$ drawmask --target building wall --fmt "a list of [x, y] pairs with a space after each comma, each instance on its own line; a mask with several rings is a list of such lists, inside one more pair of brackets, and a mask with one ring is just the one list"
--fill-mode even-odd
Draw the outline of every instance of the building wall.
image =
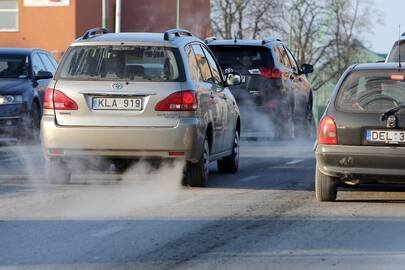
[[[163, 32], [168, 29], [175, 28], [176, 26], [176, 0], [122, 0], [122, 17], [121, 32]], [[180, 3], [181, 9], [180, 11], [181, 27], [191, 31], [197, 36], [204, 38], [209, 35], [210, 27], [210, 0], [181, 0]], [[114, 14], [115, 6], [115, 0], [111, 0], [112, 6], [110, 10]], [[114, 28], [114, 15], [111, 16], [111, 24], [113, 30]]]
[[70, 6], [56, 7], [24, 7], [24, 0], [19, 0], [19, 32], [0, 32], [0, 47], [33, 47], [42, 48], [51, 51], [57, 56], [61, 55], [73, 39], [75, 36], [75, 7], [76, 0], [70, 0]]

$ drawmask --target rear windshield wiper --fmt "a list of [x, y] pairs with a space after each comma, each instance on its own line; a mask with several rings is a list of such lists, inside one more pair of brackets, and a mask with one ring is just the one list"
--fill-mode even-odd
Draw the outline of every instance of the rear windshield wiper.
[[382, 122], [383, 121], [387, 120], [389, 116], [393, 115], [399, 111], [403, 109], [405, 109], [405, 104], [401, 104], [387, 111], [382, 114], [381, 114], [380, 118]]

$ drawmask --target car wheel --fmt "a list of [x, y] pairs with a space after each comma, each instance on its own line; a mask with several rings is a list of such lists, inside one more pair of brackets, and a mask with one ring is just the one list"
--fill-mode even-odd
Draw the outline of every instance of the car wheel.
[[314, 139], [316, 136], [316, 130], [315, 123], [312, 116], [310, 117], [312, 118], [306, 118], [300, 121], [295, 121], [294, 126], [295, 139]]
[[23, 116], [22, 121], [22, 128], [20, 131], [19, 135], [19, 139], [22, 143], [31, 144], [35, 144], [39, 143], [40, 139], [40, 124], [41, 116], [39, 104], [38, 106], [37, 103], [34, 103], [30, 112]]
[[317, 166], [316, 168], [315, 185], [316, 197], [318, 201], [335, 201], [337, 196], [337, 182], [338, 182], [336, 178], [326, 175], [321, 172]]
[[59, 160], [52, 160], [52, 159], [46, 161], [46, 176], [48, 180], [49, 183], [54, 184], [68, 184], [70, 181], [71, 176], [71, 172], [67, 169], [66, 165], [63, 161]]
[[121, 173], [123, 173], [131, 167], [131, 162], [129, 160], [123, 159], [115, 159], [117, 160], [113, 160], [114, 167], [116, 172]]
[[192, 187], [206, 187], [208, 184], [209, 167], [210, 151], [208, 141], [205, 137], [203, 144], [203, 149], [200, 160], [196, 163], [187, 162], [185, 173], [184, 183]]
[[232, 153], [230, 156], [218, 161], [217, 162], [218, 169], [220, 173], [235, 173], [238, 171], [239, 163], [239, 157], [240, 145], [239, 132], [236, 130], [235, 132], [233, 146]]

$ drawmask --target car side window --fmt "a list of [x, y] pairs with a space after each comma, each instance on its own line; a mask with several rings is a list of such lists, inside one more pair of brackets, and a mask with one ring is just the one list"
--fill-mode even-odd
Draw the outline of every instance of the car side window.
[[55, 69], [56, 70], [58, 66], [58, 64], [54, 57], [52, 56], [54, 55], [48, 54], [47, 56], [51, 62]]
[[288, 55], [289, 61], [290, 59], [291, 67], [292, 69], [296, 71], [298, 71], [298, 65], [296, 61], [294, 56], [292, 55], [291, 51], [287, 48], [285, 48]]
[[44, 65], [38, 55], [38, 54], [34, 53], [32, 57], [32, 68], [35, 75], [37, 75], [39, 71], [46, 71], [46, 69]]
[[185, 47], [185, 51], [187, 55], [190, 71], [192, 78], [193, 81], [202, 81], [202, 77], [201, 72], [198, 65], [197, 60], [197, 59], [192, 48], [191, 49], [191, 45], [189, 45]]
[[215, 80], [211, 72], [211, 70], [207, 59], [200, 45], [194, 44], [192, 47], [196, 57], [197, 63], [201, 71], [202, 77], [202, 81], [205, 82], [211, 83], [215, 83]]
[[283, 65], [283, 66], [291, 68], [291, 65], [289, 60], [288, 57], [287, 53], [285, 49], [281, 44], [278, 48], [279, 48], [280, 54], [281, 57], [284, 64]]
[[277, 63], [281, 66], [285, 66], [284, 60], [280, 50], [279, 47], [275, 46], [277, 47], [274, 47], [275, 57], [277, 61]]
[[219, 84], [221, 84], [222, 81], [218, 65], [217, 64], [210, 52], [204, 48], [202, 45], [202, 48], [208, 61], [209, 65], [211, 69], [211, 71], [216, 83]]
[[52, 73], [53, 74], [55, 74], [56, 69], [55, 68], [51, 62], [46, 54], [42, 53], [40, 53], [39, 56], [44, 64], [46, 69], [46, 71], [48, 71]]

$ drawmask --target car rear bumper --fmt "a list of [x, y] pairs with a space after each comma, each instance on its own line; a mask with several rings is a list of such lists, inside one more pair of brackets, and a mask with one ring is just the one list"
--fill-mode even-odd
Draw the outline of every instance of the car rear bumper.
[[381, 146], [356, 146], [334, 145], [317, 145], [315, 151], [318, 169], [324, 174], [335, 177], [345, 177], [349, 178], [377, 180], [392, 179], [401, 179], [405, 180], [405, 147]]
[[41, 136], [45, 154], [49, 158], [56, 157], [69, 158], [67, 157], [93, 156], [113, 158], [182, 158], [194, 162], [198, 161], [201, 155], [202, 141], [204, 135], [202, 129], [200, 121], [196, 118], [184, 118], [180, 120], [178, 125], [174, 127], [82, 127], [69, 127], [56, 125], [54, 116], [45, 116], [42, 117], [41, 128]]

